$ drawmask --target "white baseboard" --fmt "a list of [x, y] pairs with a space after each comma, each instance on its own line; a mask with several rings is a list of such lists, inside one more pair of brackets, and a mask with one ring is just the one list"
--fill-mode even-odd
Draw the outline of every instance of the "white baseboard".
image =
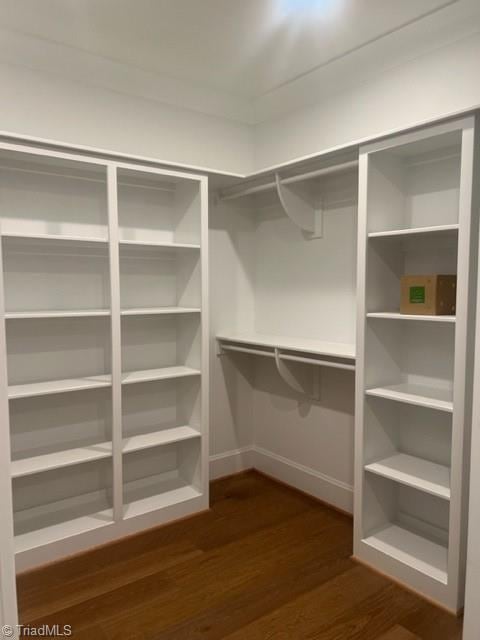
[[348, 513], [353, 513], [353, 487], [343, 482], [257, 446], [254, 446], [254, 468], [318, 499]]
[[347, 484], [300, 464], [257, 446], [251, 446], [215, 455], [210, 457], [210, 480], [234, 474], [244, 470], [254, 468], [272, 477], [348, 513], [353, 513], [353, 487]]
[[210, 456], [209, 468], [210, 474], [210, 480], [213, 480], [240, 472], [254, 467], [253, 462], [253, 446], [245, 447], [215, 455]]

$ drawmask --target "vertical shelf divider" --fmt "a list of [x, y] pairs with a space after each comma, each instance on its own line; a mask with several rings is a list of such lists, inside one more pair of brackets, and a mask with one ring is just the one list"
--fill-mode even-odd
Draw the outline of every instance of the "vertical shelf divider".
[[201, 486], [205, 502], [209, 504], [209, 440], [208, 435], [209, 413], [209, 323], [208, 262], [209, 258], [208, 239], [209, 230], [208, 219], [208, 178], [202, 177], [200, 183], [200, 199], [201, 235], [200, 241], [201, 247], [201, 320], [201, 407], [201, 431], [202, 435], [201, 446]]
[[[11, 455], [7, 363], [6, 358], [2, 358], [0, 365], [0, 424], [2, 424], [0, 454], [0, 511], [2, 515], [0, 523], [0, 625], [8, 624], [15, 630], [18, 623], [16, 584], [13, 518], [13, 505], [11, 475]], [[0, 353], [6, 354], [5, 304], [3, 266], [0, 278]], [[3, 251], [0, 228], [0, 265], [3, 265]], [[14, 630], [14, 638], [18, 638], [18, 632]]]
[[115, 164], [109, 162], [107, 169], [108, 216], [109, 244], [110, 286], [111, 321], [111, 368], [112, 380], [112, 443], [113, 485], [113, 511], [115, 523], [123, 520], [123, 475], [122, 444], [123, 440], [122, 429], [122, 396], [121, 379], [122, 373], [121, 348], [120, 280], [119, 251], [118, 202], [117, 177], [117, 168]]

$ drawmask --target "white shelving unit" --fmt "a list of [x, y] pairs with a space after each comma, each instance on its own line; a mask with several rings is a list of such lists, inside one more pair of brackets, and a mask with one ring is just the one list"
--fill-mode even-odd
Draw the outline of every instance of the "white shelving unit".
[[[472, 216], [475, 122], [472, 116], [361, 148], [359, 215], [356, 413], [355, 512], [354, 556], [454, 612], [462, 608], [465, 565], [465, 482], [468, 472], [467, 457], [471, 394], [468, 386], [472, 337], [473, 240], [478, 230], [477, 212]], [[458, 274], [456, 316], [417, 316], [400, 314], [400, 277], [405, 274], [432, 274], [437, 273]]]
[[17, 570], [23, 570], [110, 540], [208, 508], [207, 455], [208, 432], [207, 181], [205, 177], [14, 144], [0, 145], [2, 202], [0, 215], [2, 276], [4, 288], [0, 311], [6, 335], [9, 419], [3, 426], [5, 443], [11, 442], [11, 469]]

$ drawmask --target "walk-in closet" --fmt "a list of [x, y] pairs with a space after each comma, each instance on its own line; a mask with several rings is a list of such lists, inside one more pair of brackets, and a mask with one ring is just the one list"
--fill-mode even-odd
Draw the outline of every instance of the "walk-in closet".
[[480, 6], [477, 0], [244, 0], [162, 0], [156, 3], [127, 0], [6, 0], [0, 4], [0, 517], [0, 638], [44, 637], [105, 640], [474, 640], [480, 638], [479, 476], [480, 392]]

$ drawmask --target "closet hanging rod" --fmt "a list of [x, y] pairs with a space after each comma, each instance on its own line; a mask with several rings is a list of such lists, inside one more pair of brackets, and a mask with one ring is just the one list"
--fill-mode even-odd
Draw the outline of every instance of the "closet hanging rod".
[[[282, 184], [291, 184], [302, 181], [335, 173], [339, 173], [351, 169], [358, 167], [358, 160], [353, 160], [344, 163], [292, 176], [282, 179]], [[265, 191], [277, 189], [276, 181], [272, 181], [267, 183], [250, 187], [236, 192], [228, 193], [228, 191], [220, 192], [220, 199], [224, 201], [231, 200]]]
[[280, 353], [278, 357], [282, 360], [304, 363], [317, 366], [334, 368], [346, 370], [355, 371], [355, 365], [344, 363], [325, 360], [317, 360], [300, 356], [288, 355]]
[[[310, 358], [294, 355], [285, 354], [280, 352], [278, 356], [280, 360], [284, 360], [289, 361], [324, 367], [328, 367], [346, 370], [355, 371], [355, 365], [345, 363], [319, 359], [317, 360]], [[221, 342], [221, 351], [231, 351], [275, 358], [275, 353], [273, 352], [265, 351], [248, 347], [243, 347], [232, 345], [226, 345]]]
[[251, 354], [256, 355], [266, 356], [267, 357], [274, 358], [275, 356], [274, 352], [264, 351], [257, 349], [250, 348], [246, 347], [240, 347], [228, 345], [221, 344], [221, 351], [231, 351]]

